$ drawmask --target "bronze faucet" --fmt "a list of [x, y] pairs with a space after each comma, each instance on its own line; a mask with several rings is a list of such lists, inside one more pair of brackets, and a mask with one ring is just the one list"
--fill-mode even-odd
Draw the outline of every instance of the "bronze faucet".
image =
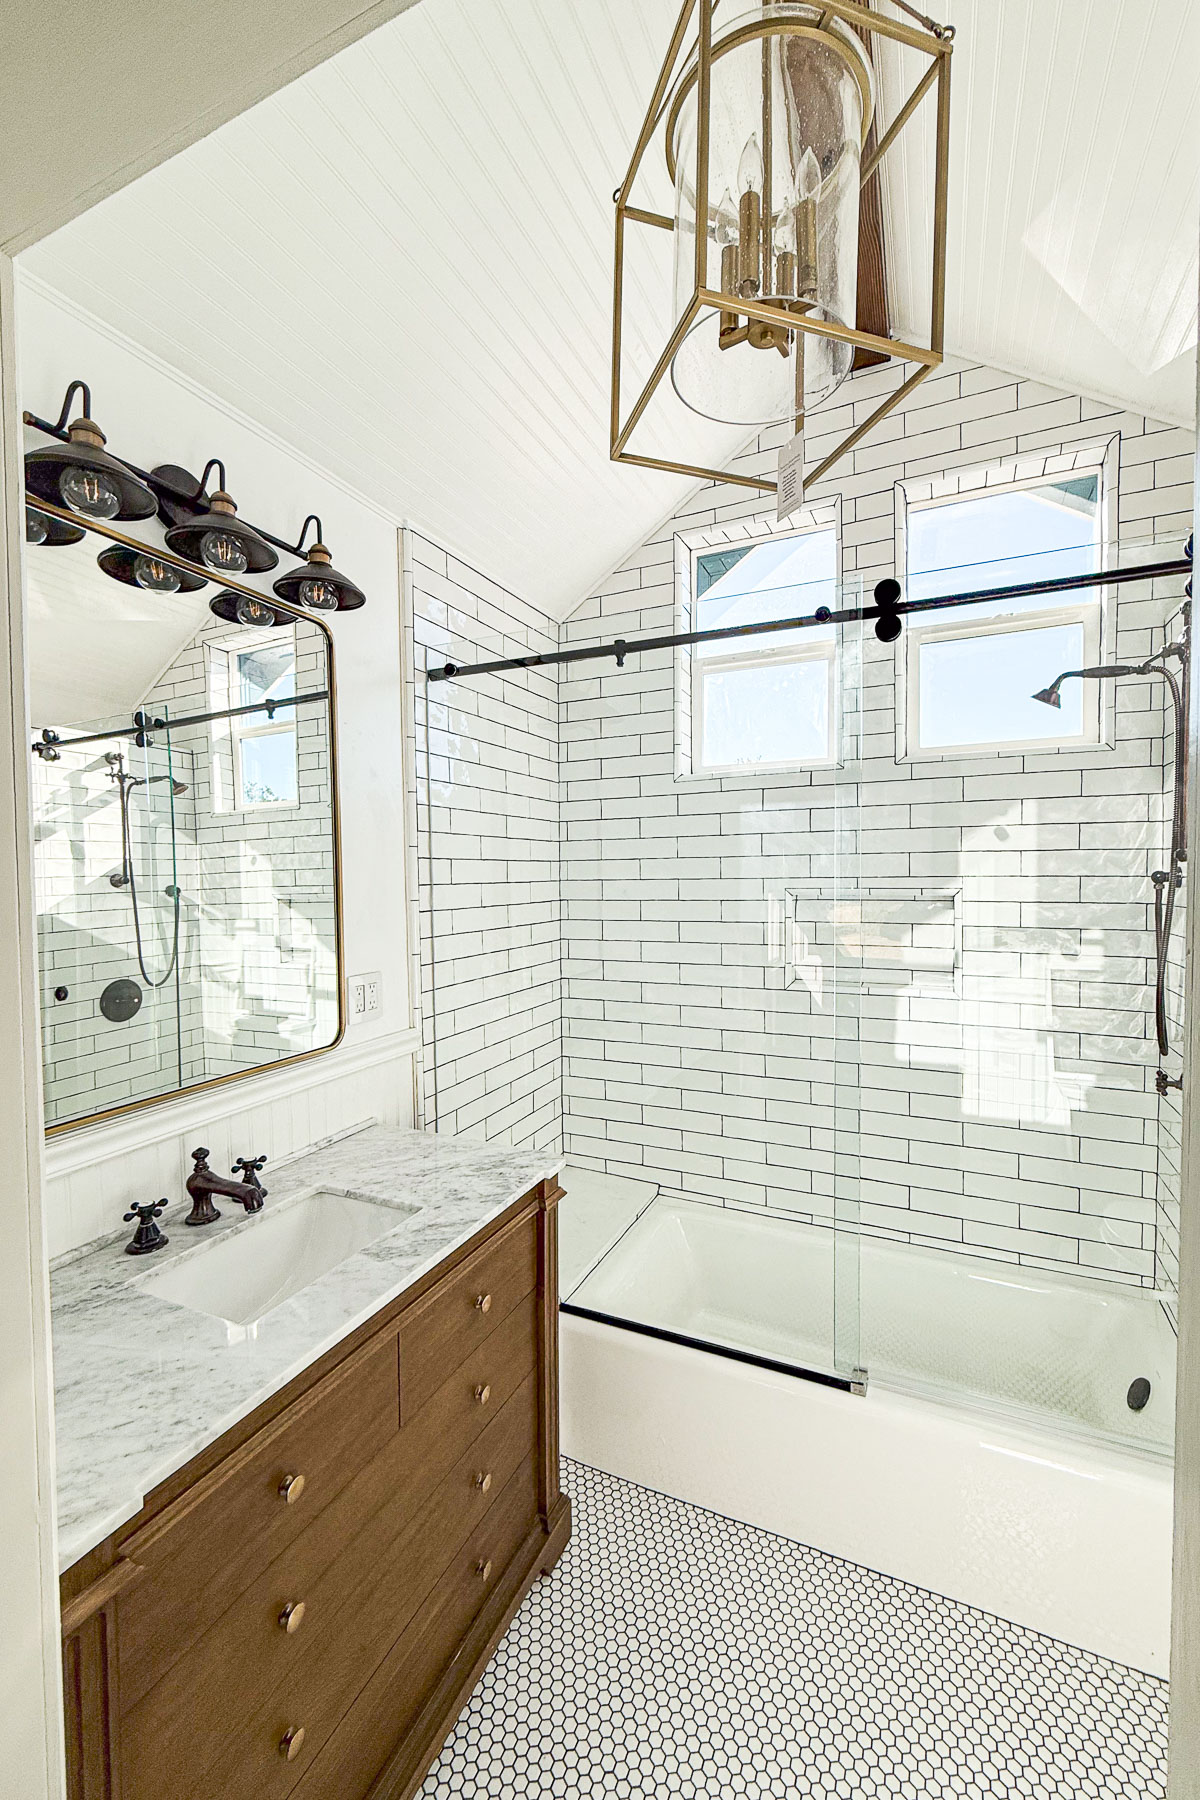
[[200, 1147], [192, 1152], [195, 1167], [185, 1183], [193, 1204], [183, 1223], [192, 1226], [199, 1226], [215, 1222], [221, 1216], [211, 1197], [218, 1194], [235, 1199], [250, 1213], [261, 1209], [267, 1191], [258, 1180], [258, 1172], [265, 1164], [266, 1156], [251, 1159], [239, 1158], [232, 1172], [234, 1176], [241, 1170], [241, 1180], [236, 1180], [219, 1176], [209, 1168], [207, 1160], [210, 1151], [205, 1147]]

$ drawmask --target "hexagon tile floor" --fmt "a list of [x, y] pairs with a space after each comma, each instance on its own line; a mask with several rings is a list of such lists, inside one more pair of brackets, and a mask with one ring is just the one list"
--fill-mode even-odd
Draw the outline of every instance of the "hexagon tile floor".
[[531, 1591], [422, 1788], [418, 1800], [802, 1800], [827, 1796], [888, 1800], [1128, 1800], [1165, 1796], [1167, 1684], [881, 1574], [580, 1465], [567, 1464], [563, 1481], [574, 1503], [574, 1537], [556, 1570]]

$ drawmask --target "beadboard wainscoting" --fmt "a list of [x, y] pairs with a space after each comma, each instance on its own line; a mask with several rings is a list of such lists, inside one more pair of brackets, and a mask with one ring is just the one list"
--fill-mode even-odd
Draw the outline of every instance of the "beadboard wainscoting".
[[412, 1125], [417, 1032], [405, 1030], [380, 1039], [349, 1040], [325, 1056], [224, 1088], [200, 1093], [48, 1140], [45, 1155], [49, 1255], [53, 1259], [85, 1248], [122, 1229], [122, 1214], [133, 1203], [165, 1196], [173, 1203], [162, 1220], [169, 1234], [186, 1210], [184, 1182], [192, 1169], [191, 1151], [203, 1143], [215, 1171], [230, 1169], [238, 1156], [267, 1155], [262, 1179], [269, 1192], [273, 1167], [370, 1124]]

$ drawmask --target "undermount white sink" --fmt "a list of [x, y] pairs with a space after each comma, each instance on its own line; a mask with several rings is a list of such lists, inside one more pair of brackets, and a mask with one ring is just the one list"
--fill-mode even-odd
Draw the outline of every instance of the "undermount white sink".
[[158, 1271], [139, 1277], [139, 1286], [155, 1296], [240, 1326], [250, 1325], [363, 1248], [394, 1231], [421, 1208], [399, 1204], [384, 1204], [350, 1192], [320, 1189], [273, 1206], [271, 1202], [240, 1229]]

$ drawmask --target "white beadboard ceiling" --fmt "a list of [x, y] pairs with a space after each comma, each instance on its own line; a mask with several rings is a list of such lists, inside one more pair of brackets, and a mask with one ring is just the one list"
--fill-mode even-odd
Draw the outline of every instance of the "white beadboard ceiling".
[[[675, 0], [421, 0], [418, 5], [23, 254], [21, 267], [287, 440], [387, 511], [410, 519], [495, 579], [558, 616], [568, 612], [688, 491], [687, 479], [610, 464], [607, 456], [612, 200], [676, 13]], [[1192, 422], [1200, 180], [1200, 10], [1184, 0], [953, 0], [939, 10], [956, 27], [947, 350], [1178, 422]], [[931, 140], [926, 130], [892, 164], [884, 196], [891, 300], [896, 328], [916, 330], [928, 295], [927, 175]], [[907, 69], [892, 55], [880, 67], [886, 118]], [[169, 421], [153, 421], [153, 445], [114, 445], [137, 460], [169, 444]], [[643, 329], [652, 330], [649, 296], [634, 294]]]

